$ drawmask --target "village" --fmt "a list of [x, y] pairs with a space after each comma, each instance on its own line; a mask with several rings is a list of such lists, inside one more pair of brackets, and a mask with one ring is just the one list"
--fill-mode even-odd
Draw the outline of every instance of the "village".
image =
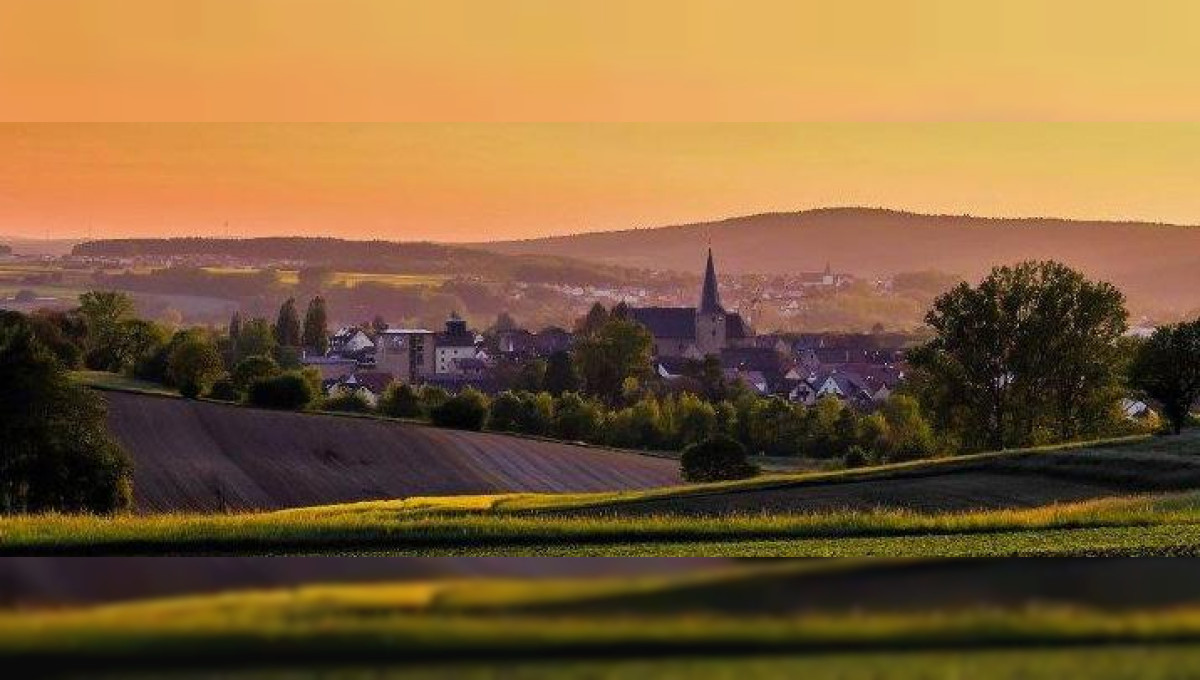
[[[697, 307], [634, 307], [612, 290], [613, 312], [644, 325], [653, 336], [652, 369], [667, 385], [687, 378], [689, 366], [715, 357], [725, 380], [745, 387], [758, 396], [773, 396], [809, 406], [828, 396], [865, 411], [886, 400], [904, 377], [903, 353], [915, 340], [901, 333], [834, 334], [830, 333], [757, 333], [737, 311], [728, 311], [722, 304], [714, 258], [710, 250]], [[531, 362], [547, 362], [553, 355], [570, 351], [577, 333], [554, 325], [536, 331], [501, 323], [488, 330], [474, 330], [456, 313], [451, 314], [441, 329], [376, 327], [370, 324], [341, 327], [331, 334], [325, 354], [306, 350], [300, 363], [319, 370], [327, 397], [354, 394], [375, 406], [392, 383], [435, 386], [454, 392], [470, 387], [491, 395], [512, 387], [504, 378]], [[827, 271], [808, 278], [806, 285], [837, 287], [846, 279]], [[597, 294], [580, 289], [579, 294]]]

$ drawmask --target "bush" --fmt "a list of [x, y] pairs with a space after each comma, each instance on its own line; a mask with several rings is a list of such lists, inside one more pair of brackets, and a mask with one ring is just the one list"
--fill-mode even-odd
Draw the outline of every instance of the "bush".
[[864, 467], [868, 461], [868, 456], [866, 451], [860, 445], [852, 445], [844, 456], [844, 464], [846, 468], [857, 468]]
[[491, 403], [488, 424], [489, 429], [500, 431], [517, 431], [519, 420], [521, 416], [522, 402], [519, 396], [513, 392], [506, 390], [495, 397]]
[[225, 378], [215, 381], [210, 389], [207, 396], [211, 399], [229, 402], [236, 402], [240, 400], [241, 394], [236, 385], [229, 378]]
[[256, 382], [276, 376], [280, 373], [280, 367], [274, 359], [268, 356], [260, 355], [246, 357], [238, 362], [232, 373], [232, 382], [239, 391], [246, 391]]
[[349, 413], [369, 413], [373, 411], [372, 407], [365, 397], [357, 392], [343, 392], [336, 395], [322, 400], [321, 405], [321, 410]]
[[723, 435], [718, 435], [684, 448], [681, 458], [681, 471], [684, 480], [690, 482], [708, 482], [743, 479], [750, 478], [758, 474], [758, 468], [747, 461], [746, 450], [738, 441]]
[[567, 392], [559, 399], [554, 415], [554, 432], [557, 437], [568, 440], [589, 440], [597, 433], [602, 417], [602, 412], [596, 404], [583, 398], [579, 394], [572, 392]]
[[449, 398], [430, 412], [432, 422], [438, 426], [451, 428], [477, 431], [482, 429], [488, 414], [488, 406], [485, 396], [477, 390], [468, 388]]
[[292, 373], [287, 373], [256, 382], [251, 385], [248, 395], [249, 404], [266, 408], [288, 410], [300, 410], [307, 406], [312, 400], [314, 395], [308, 382], [302, 376]]
[[419, 392], [421, 407], [424, 413], [431, 414], [436, 409], [442, 406], [450, 397], [449, 393], [444, 389], [440, 387], [432, 385], [423, 385]]
[[410, 384], [393, 382], [388, 387], [378, 406], [379, 412], [387, 416], [399, 418], [418, 418], [424, 415], [420, 397]]

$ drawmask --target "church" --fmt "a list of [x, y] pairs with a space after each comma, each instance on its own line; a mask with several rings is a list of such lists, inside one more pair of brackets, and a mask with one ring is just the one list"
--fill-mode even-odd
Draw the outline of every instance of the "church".
[[653, 351], [657, 358], [678, 358], [701, 359], [710, 355], [720, 356], [722, 350], [753, 345], [753, 332], [738, 313], [729, 313], [721, 305], [712, 251], [709, 249], [699, 307], [650, 307], [630, 309], [631, 318], [648, 328], [654, 339]]

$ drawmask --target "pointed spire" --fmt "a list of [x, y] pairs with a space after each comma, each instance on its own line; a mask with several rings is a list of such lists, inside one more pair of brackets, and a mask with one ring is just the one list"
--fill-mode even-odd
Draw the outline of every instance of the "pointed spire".
[[709, 248], [705, 275], [699, 312], [702, 313], [723, 313], [724, 311], [720, 303], [717, 279], [713, 258], [712, 250]]

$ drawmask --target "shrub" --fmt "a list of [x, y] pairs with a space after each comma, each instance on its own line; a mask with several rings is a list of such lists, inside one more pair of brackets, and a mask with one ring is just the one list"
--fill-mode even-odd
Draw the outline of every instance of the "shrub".
[[477, 390], [468, 388], [451, 397], [430, 412], [432, 422], [438, 426], [451, 428], [477, 431], [482, 429], [488, 414], [488, 406], [485, 396]]
[[253, 383], [276, 376], [280, 373], [280, 367], [272, 357], [261, 355], [247, 357], [238, 362], [232, 373], [232, 382], [239, 391], [247, 391]]
[[684, 480], [690, 482], [709, 482], [742, 479], [753, 477], [758, 473], [758, 468], [747, 461], [745, 448], [738, 441], [723, 435], [718, 435], [684, 448], [681, 458], [681, 471]]
[[446, 390], [440, 387], [432, 385], [423, 385], [419, 392], [421, 407], [424, 413], [430, 414], [446, 402], [450, 396]]
[[292, 373], [287, 373], [256, 382], [251, 386], [248, 395], [249, 404], [266, 408], [288, 410], [300, 410], [307, 406], [312, 400], [314, 395], [308, 382], [302, 376]]
[[227, 378], [216, 380], [210, 388], [208, 394], [208, 398], [216, 400], [230, 402], [240, 401], [241, 393], [233, 382], [233, 381]]
[[488, 424], [488, 428], [499, 431], [517, 431], [518, 423], [521, 416], [522, 402], [519, 396], [513, 392], [506, 390], [495, 397], [491, 403]]
[[389, 386], [379, 403], [378, 408], [379, 412], [390, 417], [403, 418], [418, 418], [424, 415], [420, 397], [410, 384], [393, 382]]
[[350, 413], [368, 413], [372, 411], [372, 407], [366, 398], [358, 392], [342, 392], [334, 396], [326, 398], [321, 402], [321, 410]]
[[597, 433], [602, 417], [602, 413], [599, 407], [594, 403], [585, 399], [575, 392], [567, 392], [559, 399], [554, 414], [554, 432], [557, 437], [569, 440], [589, 440]]
[[536, 393], [525, 392], [520, 394], [520, 408], [518, 413], [517, 430], [523, 433], [534, 435], [545, 435], [549, 433], [553, 423], [553, 414], [554, 404], [553, 397], [546, 392]]
[[844, 464], [846, 468], [855, 468], [864, 467], [868, 461], [868, 456], [866, 451], [860, 445], [852, 445], [844, 456]]

